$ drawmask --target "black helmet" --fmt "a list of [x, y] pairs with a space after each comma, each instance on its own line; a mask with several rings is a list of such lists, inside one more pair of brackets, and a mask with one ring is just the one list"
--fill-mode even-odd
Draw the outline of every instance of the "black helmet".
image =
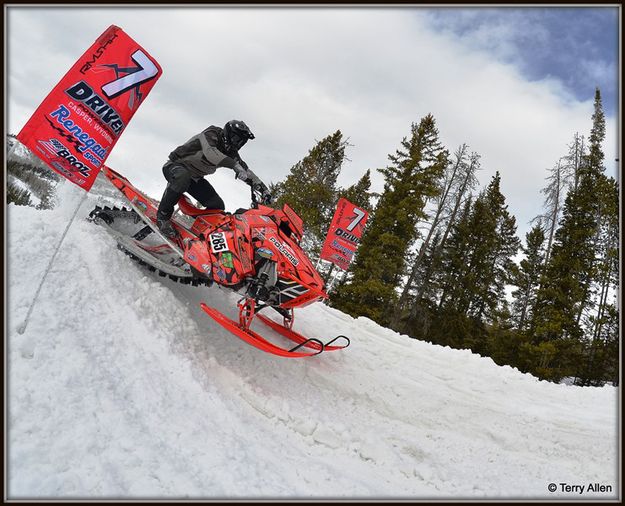
[[237, 120], [231, 120], [224, 126], [223, 135], [224, 144], [227, 150], [233, 149], [237, 151], [250, 139], [254, 139], [255, 137], [248, 127], [243, 121]]

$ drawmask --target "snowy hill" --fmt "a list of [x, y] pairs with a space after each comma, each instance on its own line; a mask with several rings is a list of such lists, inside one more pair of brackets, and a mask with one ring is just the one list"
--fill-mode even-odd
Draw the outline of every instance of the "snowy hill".
[[[282, 359], [262, 353], [220, 328], [198, 308], [201, 300], [235, 318], [237, 295], [222, 289], [181, 285], [144, 270], [120, 251], [104, 229], [84, 220], [97, 201], [91, 196], [84, 202], [44, 286], [25, 334], [17, 333], [54, 248], [81, 195], [68, 184], [62, 186], [57, 209], [39, 211], [29, 207], [8, 206], [7, 284], [8, 298], [8, 498], [413, 498], [417, 499], [492, 498], [614, 498], [618, 496], [617, 388], [586, 388], [548, 383], [472, 354], [406, 338], [363, 318], [355, 319], [319, 303], [296, 312], [295, 328], [306, 334], [328, 338], [343, 333], [352, 339], [350, 349], [301, 360]], [[612, 492], [564, 492], [560, 485], [609, 484]], [[279, 343], [281, 338], [259, 323], [254, 327]], [[555, 494], [547, 490], [551, 482], [558, 484]]]

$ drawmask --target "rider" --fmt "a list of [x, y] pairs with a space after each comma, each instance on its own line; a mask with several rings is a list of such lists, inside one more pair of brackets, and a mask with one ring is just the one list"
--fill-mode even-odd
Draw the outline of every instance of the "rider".
[[267, 188], [240, 157], [238, 152], [248, 140], [256, 138], [243, 121], [231, 120], [224, 127], [210, 126], [199, 134], [193, 137], [170, 153], [169, 159], [163, 167], [163, 174], [168, 182], [157, 212], [157, 226], [162, 233], [169, 238], [174, 238], [177, 234], [170, 221], [175, 205], [183, 193], [188, 192], [206, 208], [224, 210], [225, 206], [223, 201], [211, 184], [202, 177], [214, 173], [218, 167], [226, 167], [235, 171], [235, 177], [250, 185], [253, 191], [260, 195], [262, 204], [270, 204], [271, 196]]

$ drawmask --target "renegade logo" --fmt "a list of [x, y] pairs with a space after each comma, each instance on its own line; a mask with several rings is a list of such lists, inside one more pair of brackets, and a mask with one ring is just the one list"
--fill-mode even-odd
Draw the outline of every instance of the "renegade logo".
[[[59, 105], [59, 108], [50, 114], [51, 118], [56, 118], [57, 122], [70, 134], [69, 139], [76, 143], [77, 149], [81, 154], [88, 150], [90, 151], [101, 160], [104, 160], [108, 154], [107, 149], [98, 144], [95, 139], [91, 138], [88, 133], [75, 124], [71, 117], [70, 111], [64, 105]], [[53, 127], [55, 126], [51, 123]]]
[[342, 245], [335, 240], [333, 240], [331, 244], [331, 246], [338, 250], [342, 252], [350, 259], [353, 255], [355, 253], [345, 246]]

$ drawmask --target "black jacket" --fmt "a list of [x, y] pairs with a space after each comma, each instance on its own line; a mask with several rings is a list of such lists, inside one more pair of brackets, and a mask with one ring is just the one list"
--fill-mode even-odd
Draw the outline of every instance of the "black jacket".
[[170, 153], [169, 160], [186, 167], [195, 179], [214, 173], [218, 167], [226, 167], [235, 171], [237, 177], [248, 183], [259, 181], [258, 177], [249, 169], [247, 165], [240, 157], [237, 151], [227, 152], [223, 146], [222, 137], [223, 128], [215, 126], [210, 126], [199, 134], [194, 136]]

